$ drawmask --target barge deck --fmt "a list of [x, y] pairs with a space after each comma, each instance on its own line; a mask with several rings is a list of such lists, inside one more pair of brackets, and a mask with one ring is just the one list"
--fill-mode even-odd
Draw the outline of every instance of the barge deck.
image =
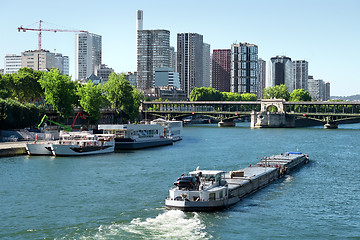
[[177, 186], [169, 190], [169, 196], [165, 201], [166, 208], [177, 209], [185, 211], [212, 211], [226, 208], [235, 204], [242, 199], [247, 196], [266, 186], [297, 168], [307, 163], [309, 159], [307, 155], [296, 152], [289, 152], [265, 158], [255, 165], [244, 168], [239, 170], [227, 172], [218, 171], [217, 174], [222, 173], [222, 177], [218, 180], [209, 182], [205, 178], [200, 178], [203, 174], [204, 170], [198, 170], [190, 172], [190, 176], [200, 179], [199, 183], [195, 188], [193, 183], [189, 188]]

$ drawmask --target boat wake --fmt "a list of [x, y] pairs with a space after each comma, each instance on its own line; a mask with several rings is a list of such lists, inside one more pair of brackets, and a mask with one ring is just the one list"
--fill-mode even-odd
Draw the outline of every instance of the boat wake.
[[94, 239], [110, 239], [118, 237], [122, 237], [136, 239], [208, 239], [213, 238], [205, 230], [206, 226], [201, 221], [197, 213], [186, 214], [179, 210], [170, 210], [160, 214], [154, 218], [145, 218], [147, 219], [137, 218], [133, 219], [129, 224], [113, 224], [106, 226], [100, 226], [97, 233], [94, 237]]

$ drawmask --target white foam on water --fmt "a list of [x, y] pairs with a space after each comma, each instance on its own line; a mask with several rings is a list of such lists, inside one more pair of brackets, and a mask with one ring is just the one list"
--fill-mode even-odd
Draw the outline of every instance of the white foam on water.
[[213, 237], [205, 231], [206, 227], [201, 221], [197, 213], [192, 213], [188, 215], [181, 211], [177, 210], [170, 210], [160, 214], [154, 218], [145, 218], [147, 219], [137, 218], [133, 219], [129, 224], [119, 224], [103, 225], [98, 228], [98, 231], [95, 236], [85, 239], [106, 239], [120, 237], [127, 237], [141, 239], [190, 239], [188, 240], [197, 239], [209, 239]]

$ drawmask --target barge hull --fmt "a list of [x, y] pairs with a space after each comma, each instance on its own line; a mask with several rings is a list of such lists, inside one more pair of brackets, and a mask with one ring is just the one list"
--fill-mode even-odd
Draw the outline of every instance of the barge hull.
[[230, 198], [212, 201], [197, 201], [181, 200], [165, 199], [165, 207], [172, 209], [178, 209], [184, 211], [192, 211], [190, 212], [199, 211], [214, 211], [227, 208], [235, 204], [246, 197], [277, 180], [284, 177], [284, 175], [309, 162], [307, 155], [298, 153], [288, 153], [283, 155], [276, 155], [265, 159], [259, 162], [256, 166], [252, 166], [236, 171], [237, 172], [243, 172], [243, 177], [233, 177], [231, 172], [225, 173], [225, 179], [228, 184], [229, 197]]

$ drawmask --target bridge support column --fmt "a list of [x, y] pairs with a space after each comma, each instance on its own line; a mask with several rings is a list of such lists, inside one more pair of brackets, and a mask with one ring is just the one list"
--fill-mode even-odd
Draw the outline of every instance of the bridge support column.
[[220, 121], [219, 123], [218, 121], [218, 126], [221, 127], [234, 127], [235, 126], [235, 122], [231, 121], [230, 122], [226, 122]]
[[295, 127], [295, 117], [286, 115], [285, 113], [281, 113], [263, 112], [252, 112], [251, 115], [251, 127], [254, 128], [274, 128], [291, 127]]
[[338, 124], [336, 123], [326, 123], [324, 126], [325, 129], [337, 129], [338, 128]]

